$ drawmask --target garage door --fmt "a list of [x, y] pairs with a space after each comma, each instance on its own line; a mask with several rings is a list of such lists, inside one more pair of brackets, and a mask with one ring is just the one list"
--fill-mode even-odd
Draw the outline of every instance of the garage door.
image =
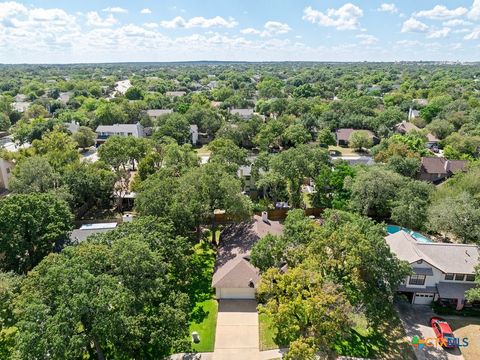
[[434, 297], [434, 294], [428, 293], [415, 293], [414, 302], [412, 303], [417, 304], [429, 304], [433, 301]]
[[219, 296], [217, 296], [221, 299], [255, 299], [255, 289], [251, 288], [223, 288], [219, 289]]

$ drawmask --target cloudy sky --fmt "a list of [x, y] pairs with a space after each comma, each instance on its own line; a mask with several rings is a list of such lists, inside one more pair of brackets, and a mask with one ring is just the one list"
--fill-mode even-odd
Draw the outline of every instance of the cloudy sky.
[[364, 0], [341, 1], [311, 0], [191, 0], [171, 1], [91, 0], [75, 1], [29, 0], [28, 2], [0, 1], [0, 63], [62, 63], [85, 62], [159, 61], [214, 60], [278, 61], [285, 60], [341, 61], [445, 60], [480, 61], [480, 0], [437, 1], [423, 0], [398, 0], [391, 2]]

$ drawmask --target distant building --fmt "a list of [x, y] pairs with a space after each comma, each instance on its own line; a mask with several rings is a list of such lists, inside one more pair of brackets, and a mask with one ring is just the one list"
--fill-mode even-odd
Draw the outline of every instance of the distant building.
[[152, 110], [147, 110], [146, 113], [151, 119], [154, 119], [171, 114], [174, 111], [171, 109], [150, 109]]
[[417, 110], [411, 108], [409, 109], [408, 120], [410, 121], [412, 120], [420, 117], [420, 112], [421, 111]]
[[395, 125], [394, 128], [395, 132], [402, 134], [406, 134], [412, 131], [420, 131], [420, 130], [417, 126], [410, 122], [404, 121], [402, 121], [402, 122]]
[[419, 172], [417, 176], [418, 179], [435, 183], [439, 183], [451, 176], [455, 173], [460, 172], [465, 170], [468, 163], [468, 161], [464, 160], [448, 160], [443, 157], [421, 157], [421, 164]]
[[77, 244], [82, 242], [86, 240], [89, 236], [100, 233], [104, 233], [112, 230], [117, 227], [117, 222], [111, 223], [102, 223], [84, 224], [78, 229], [73, 230], [70, 236], [70, 240], [73, 244]]
[[252, 109], [238, 109], [232, 108], [234, 109], [230, 109], [230, 114], [239, 116], [241, 118], [246, 120], [251, 119], [254, 113], [254, 110]]
[[378, 142], [378, 138], [376, 136], [372, 131], [368, 130], [359, 129], [347, 128], [341, 128], [343, 129], [338, 129], [336, 132], [336, 137], [337, 145], [340, 146], [344, 146], [348, 147], [349, 145], [349, 140], [352, 133], [356, 131], [363, 131], [367, 133], [370, 139], [371, 138], [375, 144], [376, 143]]
[[192, 124], [191, 126], [190, 124], [190, 129], [191, 141], [193, 145], [197, 145], [198, 139], [199, 137], [198, 126], [194, 124]]
[[70, 99], [73, 95], [73, 92], [61, 92], [58, 99], [61, 103], [66, 104], [67, 104]]
[[134, 124], [122, 124], [106, 125], [102, 125], [98, 126], [96, 130], [97, 136], [97, 145], [104, 143], [109, 137], [114, 135], [121, 136], [131, 136], [139, 138], [140, 137], [144, 137], [145, 135], [143, 126], [139, 123]]
[[4, 191], [9, 189], [9, 181], [11, 176], [11, 172], [14, 166], [14, 163], [8, 160], [1, 158], [0, 159], [0, 192]]
[[423, 98], [419, 98], [417, 99], [413, 99], [413, 102], [419, 105], [424, 106], [428, 105], [428, 100]]
[[22, 113], [26, 111], [29, 107], [31, 104], [31, 102], [25, 101], [21, 102], [14, 102], [12, 105], [13, 109], [18, 112]]
[[77, 122], [72, 120], [70, 123], [65, 123], [64, 125], [68, 131], [72, 134], [76, 133], [79, 129], [80, 128], [80, 124]]
[[173, 97], [180, 97], [186, 95], [186, 92], [184, 91], [167, 91], [166, 94], [166, 96]]

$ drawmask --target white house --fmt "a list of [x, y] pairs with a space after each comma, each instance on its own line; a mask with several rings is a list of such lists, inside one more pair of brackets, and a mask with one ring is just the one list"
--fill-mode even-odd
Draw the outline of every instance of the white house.
[[147, 110], [146, 113], [151, 119], [154, 119], [171, 114], [174, 111], [171, 109], [149, 109], [151, 110]]
[[122, 124], [106, 125], [102, 125], [98, 126], [96, 130], [97, 136], [97, 144], [104, 143], [108, 137], [116, 135], [119, 136], [124, 136], [143, 137], [145, 136], [144, 127], [139, 123], [134, 124]]
[[406, 295], [413, 304], [428, 304], [435, 301], [453, 305], [458, 309], [462, 309], [466, 302], [464, 293], [475, 286], [475, 268], [479, 261], [479, 251], [477, 245], [417, 242], [409, 233], [402, 230], [389, 235], [385, 238], [392, 252], [401, 260], [407, 261], [411, 266], [413, 274], [407, 277], [397, 291]]
[[234, 109], [230, 109], [230, 114], [239, 116], [240, 117], [245, 120], [251, 119], [254, 113], [254, 110], [252, 109], [238, 109], [232, 108]]
[[194, 124], [193, 123], [190, 127], [191, 141], [193, 145], [196, 145], [198, 141], [199, 134], [198, 130], [198, 126]]
[[1, 158], [0, 159], [0, 193], [4, 190], [8, 190], [9, 188], [9, 181], [11, 174], [11, 172], [14, 166], [14, 163], [8, 160]]

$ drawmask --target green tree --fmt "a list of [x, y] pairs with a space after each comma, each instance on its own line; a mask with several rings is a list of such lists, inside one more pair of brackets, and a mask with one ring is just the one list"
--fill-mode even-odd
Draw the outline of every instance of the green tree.
[[335, 137], [334, 136], [332, 132], [327, 128], [323, 128], [325, 129], [320, 130], [317, 135], [317, 140], [321, 145], [325, 146], [336, 145]]
[[397, 196], [392, 203], [392, 210], [391, 219], [396, 223], [402, 226], [413, 229], [424, 230], [428, 220], [428, 207], [430, 204], [430, 198], [433, 193], [434, 189], [433, 185], [421, 181], [411, 180], [398, 190]]
[[315, 148], [304, 145], [294, 148], [288, 149], [273, 157], [270, 162], [271, 171], [284, 180], [287, 185], [289, 194], [289, 199], [291, 206], [295, 208], [300, 207], [302, 201], [301, 196], [301, 186], [305, 178], [315, 176], [320, 170], [321, 166], [329, 163], [328, 153], [324, 150], [319, 148]]
[[455, 126], [448, 121], [443, 119], [435, 119], [426, 126], [426, 129], [438, 138], [443, 139], [455, 131]]
[[101, 207], [108, 207], [112, 196], [115, 179], [115, 174], [105, 165], [101, 163], [89, 163], [81, 162], [72, 164], [66, 168], [62, 179], [72, 197], [72, 207], [77, 208], [87, 203], [93, 205], [97, 205]]
[[348, 301], [337, 286], [325, 280], [316, 272], [300, 268], [294, 268], [283, 274], [277, 269], [271, 269], [264, 273], [257, 287], [257, 294], [265, 303], [264, 307], [259, 310], [266, 313], [272, 320], [273, 324], [277, 330], [277, 341], [286, 344], [305, 337], [311, 338], [315, 347], [329, 352], [333, 341], [346, 335], [350, 326], [349, 316], [353, 310]]
[[79, 161], [79, 154], [77, 150], [77, 143], [69, 136], [66, 133], [56, 130], [44, 134], [41, 140], [34, 140], [32, 145], [36, 153], [45, 157], [56, 171], [60, 171], [67, 165], [74, 162]]
[[295, 124], [288, 126], [285, 130], [283, 134], [283, 139], [284, 143], [288, 146], [297, 146], [301, 144], [304, 144], [311, 140], [311, 136], [309, 132], [300, 124]]
[[190, 125], [185, 116], [177, 113], [173, 113], [173, 114], [166, 116], [159, 120], [159, 125], [153, 135], [154, 139], [160, 139], [164, 137], [169, 137], [175, 139], [179, 145], [190, 143]]
[[0, 113], [0, 131], [8, 131], [11, 125], [10, 118], [5, 114], [1, 112]]
[[302, 337], [298, 339], [291, 342], [289, 348], [288, 352], [284, 355], [283, 359], [288, 360], [317, 360], [316, 349], [314, 343], [310, 337], [306, 339]]
[[110, 125], [117, 124], [126, 123], [127, 119], [127, 116], [119, 105], [113, 102], [101, 102], [98, 106], [95, 111], [95, 125]]
[[389, 218], [391, 213], [391, 202], [396, 198], [398, 191], [404, 184], [404, 178], [399, 174], [380, 168], [370, 168], [370, 169], [359, 172], [350, 185], [351, 195], [350, 206], [355, 210], [364, 215], [379, 218]]
[[68, 234], [72, 227], [72, 217], [67, 204], [53, 195], [32, 193], [33, 194], [16, 194], [0, 200], [0, 242], [0, 252], [5, 255], [0, 265], [2, 270], [20, 273], [25, 273], [30, 270], [36, 265], [57, 246], [61, 245], [66, 241]]
[[90, 127], [81, 126], [72, 136], [73, 140], [78, 144], [78, 146], [84, 150], [89, 147], [95, 145], [95, 142], [97, 135], [94, 131], [89, 128]]
[[405, 262], [399, 261], [391, 252], [384, 238], [385, 231], [381, 224], [376, 224], [371, 220], [362, 216], [336, 210], [326, 210], [324, 217], [324, 222], [306, 249], [301, 251], [306, 258], [303, 262], [310, 270], [322, 274], [339, 286], [353, 306], [362, 309], [371, 323], [376, 324], [383, 322], [387, 316], [391, 315], [391, 303], [399, 285], [411, 271], [410, 266]]
[[59, 174], [55, 171], [46, 158], [39, 156], [25, 157], [16, 165], [12, 172], [12, 176], [10, 180], [10, 189], [14, 192], [20, 193], [45, 192], [52, 190], [58, 187], [60, 181]]
[[264, 272], [270, 268], [276, 267], [280, 266], [284, 258], [284, 253], [286, 246], [286, 242], [283, 237], [268, 234], [256, 242], [252, 249], [250, 256], [251, 263], [256, 267], [260, 269], [260, 271]]
[[188, 347], [188, 325], [189, 297], [183, 290], [188, 281], [185, 265], [189, 263], [189, 247], [186, 239], [174, 235], [171, 225], [153, 218], [125, 225], [104, 236], [100, 236], [74, 247], [68, 247], [58, 254], [52, 254], [43, 260], [26, 278], [16, 305], [19, 333], [15, 344], [19, 359], [44, 358], [50, 357], [59, 359], [86, 358], [103, 360], [108, 358], [125, 359], [138, 357], [144, 359], [156, 359], [165, 357], [172, 351], [180, 351]]
[[5, 359], [12, 359], [15, 343], [15, 338], [17, 331], [17, 327], [15, 326], [16, 320], [14, 312], [14, 301], [20, 290], [21, 281], [22, 277], [12, 272], [6, 273], [0, 271], [0, 358]]
[[248, 153], [246, 149], [243, 149], [237, 146], [232, 140], [223, 138], [218, 138], [208, 144], [208, 149], [212, 152], [208, 161], [213, 162], [222, 163], [230, 167], [231, 165], [235, 173], [238, 167], [239, 166], [247, 164], [247, 157]]
[[357, 150], [368, 149], [373, 146], [373, 141], [370, 136], [368, 132], [361, 130], [357, 130], [352, 132], [349, 138], [349, 146]]
[[145, 98], [141, 89], [135, 86], [131, 86], [125, 93], [125, 97], [129, 100], [142, 100]]
[[428, 211], [428, 217], [429, 221], [428, 226], [430, 230], [439, 233], [443, 233], [447, 235], [452, 235], [460, 241], [466, 243], [474, 242], [480, 245], [480, 206], [478, 200], [474, 198], [467, 192], [462, 193], [449, 197], [442, 198], [433, 202]]

